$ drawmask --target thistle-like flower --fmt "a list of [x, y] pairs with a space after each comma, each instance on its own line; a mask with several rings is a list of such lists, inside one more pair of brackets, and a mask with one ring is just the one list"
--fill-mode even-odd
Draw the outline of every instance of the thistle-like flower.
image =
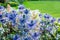
[[0, 6], [0, 11], [3, 11], [4, 9], [4, 7], [2, 6]]
[[[9, 40], [10, 39], [10, 40], [50, 40], [50, 39], [53, 40], [53, 39], [57, 39], [59, 37], [57, 35], [58, 34], [58, 28], [60, 27], [58, 25], [55, 25], [55, 22], [60, 23], [60, 18], [57, 20], [56, 19], [48, 14], [42, 15], [39, 11], [39, 10], [28, 10], [27, 8], [24, 7], [24, 5], [19, 5], [19, 13], [16, 10], [13, 10], [9, 12], [6, 11], [5, 17], [3, 17], [2, 11], [4, 8], [2, 6], [0, 6], [0, 23], [2, 23], [1, 25], [2, 25], [2, 27], [0, 27], [0, 34], [1, 34], [0, 36], [2, 38], [4, 37], [5, 40]], [[14, 36], [11, 36], [11, 34]], [[3, 26], [4, 23], [5, 25]], [[3, 34], [3, 35], [2, 35]], [[10, 36], [11, 36], [11, 37]]]

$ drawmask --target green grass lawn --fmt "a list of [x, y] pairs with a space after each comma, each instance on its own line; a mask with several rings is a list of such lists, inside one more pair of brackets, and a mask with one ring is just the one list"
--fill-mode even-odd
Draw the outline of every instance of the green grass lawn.
[[24, 2], [24, 4], [27, 8], [34, 9], [39, 9], [41, 13], [49, 13], [51, 16], [59, 18], [60, 16], [60, 2], [58, 1], [27, 1], [29, 2]]

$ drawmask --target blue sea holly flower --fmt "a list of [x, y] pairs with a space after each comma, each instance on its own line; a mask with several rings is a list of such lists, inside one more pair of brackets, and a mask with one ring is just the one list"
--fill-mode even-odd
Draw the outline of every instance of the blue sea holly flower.
[[39, 14], [39, 17], [42, 17], [42, 14]]
[[29, 19], [29, 15], [23, 15], [23, 19], [25, 19], [27, 21]]
[[31, 35], [34, 40], [37, 39], [39, 39], [40, 35], [40, 33], [38, 32], [36, 32]]
[[3, 14], [0, 14], [0, 18], [1, 20], [3, 16], [1, 15]]
[[0, 6], [0, 11], [3, 11], [4, 9], [4, 7], [2, 6]]
[[51, 23], [54, 23], [56, 19], [54, 18], [52, 18], [51, 21]]
[[44, 31], [44, 28], [42, 27], [40, 27], [40, 31]]
[[60, 18], [59, 17], [58, 22], [60, 22]]
[[20, 24], [24, 24], [26, 21], [25, 19], [20, 19]]
[[14, 18], [12, 19], [16, 19], [17, 14], [16, 11], [12, 11], [11, 15], [10, 16]]
[[0, 21], [3, 23], [7, 22], [6, 21], [5, 19], [1, 19]]
[[12, 10], [12, 13], [17, 13], [16, 10]]
[[12, 20], [11, 23], [12, 21], [12, 26], [15, 26], [16, 24], [16, 20]]
[[28, 33], [29, 31], [30, 30], [26, 28], [25, 30], [24, 28], [24, 32]]
[[5, 17], [9, 18], [10, 14], [11, 13], [7, 13], [6, 12]]
[[24, 5], [19, 5], [19, 12], [23, 13], [25, 8]]
[[17, 13], [14, 9], [12, 12], [12, 16], [13, 14], [16, 18], [17, 14]]
[[19, 24], [18, 27], [19, 30], [25, 29], [26, 25], [24, 24]]
[[40, 32], [40, 34], [42, 34], [44, 30], [43, 26], [42, 28], [41, 26], [39, 30]]
[[26, 37], [26, 38], [23, 39], [25, 40], [34, 40], [30, 37]]
[[12, 12], [9, 16], [9, 20], [10, 20], [14, 23], [15, 23], [17, 14], [13, 12], [13, 14]]
[[52, 27], [47, 27], [46, 30], [50, 32], [51, 30], [52, 32]]
[[11, 13], [9, 17], [10, 19], [11, 20], [15, 19], [16, 16], [13, 12], [12, 15]]
[[5, 15], [9, 20], [12, 24], [14, 27], [16, 24], [16, 18], [17, 14], [14, 12], [10, 12], [12, 13], [6, 13]]
[[27, 10], [26, 8], [24, 11], [25, 14], [28, 14], [29, 12], [28, 8]]
[[32, 28], [32, 27], [36, 26], [36, 20], [32, 20], [28, 23], [28, 27]]
[[49, 19], [50, 17], [50, 15], [46, 14], [45, 13], [44, 18]]
[[20, 22], [20, 24], [22, 24], [26, 23], [27, 19], [26, 15], [22, 15], [24, 16], [20, 16], [19, 20]]
[[7, 20], [3, 19], [3, 14], [0, 14], [0, 22], [5, 23], [6, 21]]
[[15, 17], [12, 15], [10, 15], [9, 18], [10, 21], [14, 23], [15, 21]]
[[16, 39], [19, 40], [21, 40], [21, 38]]
[[24, 5], [19, 5], [19, 10], [26, 8], [24, 6]]
[[40, 35], [38, 33], [33, 33], [35, 34], [32, 36], [37, 37]]
[[46, 22], [42, 21], [40, 21], [40, 25], [42, 26], [45, 26], [46, 24]]
[[11, 13], [7, 13], [4, 15], [10, 19], [14, 19], [15, 18], [17, 14], [15, 10], [14, 9]]
[[26, 32], [23, 30], [22, 29], [20, 34], [22, 35], [19, 36], [28, 36], [28, 32]]
[[13, 40], [16, 40], [21, 37], [17, 34], [13, 37]]
[[11, 14], [10, 13], [6, 13], [5, 16], [8, 20], [9, 23], [10, 20], [10, 16]]

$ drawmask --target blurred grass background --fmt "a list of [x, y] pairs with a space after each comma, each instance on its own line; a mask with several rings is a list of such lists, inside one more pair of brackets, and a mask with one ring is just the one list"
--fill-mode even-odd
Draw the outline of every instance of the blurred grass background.
[[47, 13], [53, 16], [54, 17], [55, 17], [59, 18], [60, 16], [60, 1], [27, 1], [29, 2], [24, 2], [24, 5], [28, 8], [33, 9], [37, 9], [41, 11], [39, 12], [46, 13]]

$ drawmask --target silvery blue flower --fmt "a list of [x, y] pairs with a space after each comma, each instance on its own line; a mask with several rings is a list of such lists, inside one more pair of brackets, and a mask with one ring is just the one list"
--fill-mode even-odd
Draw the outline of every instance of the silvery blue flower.
[[19, 10], [26, 8], [24, 6], [24, 5], [19, 5]]
[[57, 20], [54, 18], [53, 18], [51, 19], [51, 23], [53, 23]]
[[16, 14], [15, 13], [12, 13], [12, 15], [11, 13], [9, 17], [11, 20], [16, 18]]
[[44, 28], [42, 27], [40, 27], [40, 31], [44, 31]]
[[6, 13], [5, 16], [8, 20], [9, 21], [10, 20], [10, 16], [11, 14], [10, 13]]
[[39, 14], [39, 17], [42, 17], [42, 14]]
[[10, 12], [12, 13], [6, 13], [5, 16], [6, 17], [8, 18], [10, 22], [12, 22], [13, 27], [15, 24], [16, 26], [16, 19], [17, 13], [16, 15], [15, 11]]
[[2, 6], [0, 6], [0, 11], [3, 11], [4, 9], [4, 7]]
[[39, 40], [40, 34], [39, 32], [35, 32], [30, 36], [35, 40], [39, 39], [37, 40]]
[[24, 32], [29, 32], [29, 29], [25, 28], [27, 29], [24, 29]]
[[1, 19], [0, 22], [5, 23], [7, 21], [5, 19]]
[[11, 20], [12, 24], [12, 26], [15, 26], [16, 24], [16, 20]]
[[5, 23], [6, 21], [7, 20], [3, 19], [3, 14], [0, 14], [0, 22]]
[[21, 40], [21, 38], [16, 39], [19, 40]]
[[52, 26], [51, 28], [50, 26], [45, 29], [50, 32], [51, 30], [52, 32]]
[[27, 10], [26, 8], [24, 11], [25, 14], [28, 14], [29, 12], [28, 8]]
[[20, 24], [25, 23], [27, 21], [24, 19], [20, 19]]
[[26, 25], [22, 24], [21, 24], [19, 25], [18, 26], [19, 31], [20, 30], [25, 29]]
[[22, 17], [21, 15], [19, 19], [20, 23], [21, 24], [27, 23], [25, 22], [28, 20], [26, 15], [22, 15]]
[[58, 22], [60, 22], [60, 18], [59, 17]]
[[18, 9], [19, 7], [19, 12], [23, 13], [25, 8], [24, 5], [19, 5]]
[[30, 37], [26, 37], [26, 38], [23, 39], [25, 40], [34, 40]]
[[27, 29], [27, 31], [23, 29], [23, 31], [21, 31], [21, 34], [24, 38], [24, 36], [28, 36], [29, 31]]
[[45, 26], [46, 24], [46, 22], [42, 21], [40, 21], [40, 25], [42, 26]]
[[27, 26], [25, 25], [28, 19], [27, 19], [26, 15], [19, 15], [18, 19], [19, 17], [18, 21], [19, 20], [18, 30], [19, 29], [23, 28], [23, 29]]
[[0, 14], [0, 19], [2, 19], [2, 14]]
[[35, 37], [35, 38], [39, 36], [39, 33], [35, 33], [34, 32], [33, 37]]
[[11, 15], [10, 13], [9, 20], [14, 21], [15, 21], [15, 17], [12, 13]]
[[6, 17], [8, 17], [9, 19], [10, 13], [6, 13], [5, 16]]
[[30, 28], [34, 28], [36, 26], [36, 22], [38, 21], [34, 20], [31, 20], [31, 21], [27, 23], [28, 27]]
[[21, 37], [17, 34], [13, 37], [13, 40], [16, 40]]
[[10, 15], [13, 20], [16, 20], [17, 13], [14, 9], [11, 14], [12, 15]]
[[12, 13], [17, 13], [16, 10], [12, 10]]
[[50, 15], [46, 14], [45, 13], [44, 18], [49, 19], [50, 17]]

